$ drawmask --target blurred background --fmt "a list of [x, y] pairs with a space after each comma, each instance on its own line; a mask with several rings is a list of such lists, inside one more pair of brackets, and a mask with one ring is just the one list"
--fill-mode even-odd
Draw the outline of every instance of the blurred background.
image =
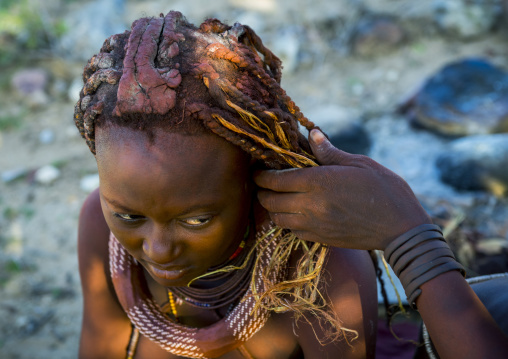
[[308, 118], [320, 125], [338, 147], [350, 152], [367, 154], [404, 177], [435, 221], [443, 227], [451, 246], [471, 276], [508, 271], [508, 33], [507, 0], [452, 0], [430, 1], [394, 0], [222, 0], [147, 1], [125, 0], [0, 0], [0, 358], [76, 358], [81, 318], [81, 297], [76, 252], [77, 219], [83, 199], [99, 184], [94, 159], [74, 126], [72, 115], [82, 84], [81, 74], [86, 61], [97, 52], [106, 38], [129, 28], [133, 20], [143, 16], [157, 16], [170, 10], [180, 10], [192, 23], [199, 24], [208, 17], [216, 17], [231, 24], [238, 22], [250, 25], [283, 61], [283, 86]]

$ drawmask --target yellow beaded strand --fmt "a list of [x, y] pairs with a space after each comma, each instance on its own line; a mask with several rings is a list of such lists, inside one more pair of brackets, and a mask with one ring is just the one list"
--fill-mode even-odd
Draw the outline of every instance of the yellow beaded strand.
[[170, 305], [171, 311], [176, 321], [178, 319], [177, 314], [176, 305], [173, 294], [172, 292], [168, 290], [168, 297]]

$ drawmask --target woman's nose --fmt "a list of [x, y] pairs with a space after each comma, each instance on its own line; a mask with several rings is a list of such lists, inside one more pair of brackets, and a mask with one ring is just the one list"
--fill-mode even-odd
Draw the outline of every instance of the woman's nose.
[[170, 226], [157, 225], [153, 225], [151, 229], [144, 238], [143, 243], [143, 251], [149, 260], [158, 264], [167, 264], [172, 262], [180, 255], [182, 248], [179, 244], [174, 235], [172, 237]]

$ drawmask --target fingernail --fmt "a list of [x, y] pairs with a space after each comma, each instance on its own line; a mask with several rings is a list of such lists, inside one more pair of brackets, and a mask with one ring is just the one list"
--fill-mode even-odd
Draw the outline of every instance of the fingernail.
[[319, 145], [320, 144], [326, 139], [326, 138], [322, 132], [316, 129], [312, 129], [314, 130], [311, 130], [310, 136], [313, 142]]

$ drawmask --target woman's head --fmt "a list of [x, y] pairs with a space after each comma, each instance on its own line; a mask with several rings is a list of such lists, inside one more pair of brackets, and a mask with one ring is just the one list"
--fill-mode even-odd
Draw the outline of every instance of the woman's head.
[[[313, 163], [307, 156], [308, 144], [298, 130], [298, 121], [312, 127], [279, 85], [281, 70], [280, 60], [268, 50], [249, 27], [235, 24], [232, 28], [214, 19], [206, 21], [198, 28], [188, 23], [179, 12], [171, 12], [164, 17], [140, 19], [134, 22], [130, 31], [112, 36], [106, 40], [100, 52], [89, 60], [83, 75], [85, 84], [75, 109], [75, 122], [97, 160], [101, 182], [101, 202], [108, 225], [123, 245], [150, 271], [150, 267], [194, 268], [189, 272], [194, 276], [225, 259], [244, 236], [251, 204], [250, 164], [256, 159], [271, 168], [302, 167]], [[182, 284], [179, 277], [175, 281], [160, 279], [161, 284]]]
[[309, 150], [307, 142], [298, 130], [298, 121], [310, 130], [314, 125], [306, 119], [280, 86], [281, 67], [280, 60], [269, 51], [249, 27], [238, 24], [229, 27], [215, 19], [207, 20], [198, 28], [188, 23], [179, 12], [170, 12], [164, 17], [139, 19], [133, 23], [131, 31], [112, 36], [106, 40], [99, 54], [92, 57], [85, 69], [83, 77], [85, 84], [75, 109], [75, 121], [92, 152], [96, 152], [95, 129], [113, 124], [145, 132], [150, 136], [156, 130], [193, 134], [214, 132], [271, 168], [299, 167], [314, 165], [308, 154]]
[[111, 125], [108, 129], [99, 128], [97, 136], [97, 160], [101, 183], [101, 203], [106, 221], [115, 236], [136, 260], [141, 263], [156, 281], [163, 286], [185, 286], [194, 278], [205, 273], [207, 269], [225, 262], [234, 253], [243, 237], [248, 226], [252, 194], [248, 157], [245, 153], [221, 138], [212, 134], [193, 135], [156, 131], [151, 142], [144, 132]]

